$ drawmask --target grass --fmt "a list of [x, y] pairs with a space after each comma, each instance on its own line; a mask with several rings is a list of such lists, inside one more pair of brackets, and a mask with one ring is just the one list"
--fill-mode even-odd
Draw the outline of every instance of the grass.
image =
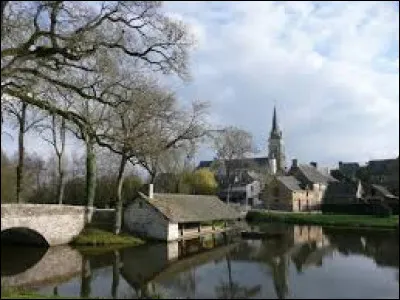
[[[42, 295], [30, 290], [23, 289], [19, 288], [13, 288], [1, 287], [1, 299], [70, 299], [72, 298], [70, 297], [65, 297], [50, 295]], [[85, 298], [75, 297], [71, 299], [84, 299]]]
[[114, 233], [104, 230], [96, 228], [89, 228], [84, 229], [70, 244], [78, 246], [80, 245], [85, 246], [94, 246], [117, 245], [126, 245], [133, 246], [140, 245], [145, 243], [145, 241], [137, 237], [133, 236], [129, 234], [123, 233], [116, 235]]
[[250, 222], [272, 222], [270, 221], [297, 224], [321, 225], [328, 226], [353, 227], [376, 228], [381, 228], [394, 229], [399, 227], [399, 216], [381, 217], [362, 215], [346, 215], [324, 214], [311, 214], [303, 213], [281, 212], [253, 211], [249, 211], [246, 218]]

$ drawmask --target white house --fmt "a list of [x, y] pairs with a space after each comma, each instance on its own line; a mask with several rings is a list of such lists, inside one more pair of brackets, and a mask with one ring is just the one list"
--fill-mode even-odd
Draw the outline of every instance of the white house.
[[[237, 211], [227, 205], [216, 196], [175, 194], [166, 194], [152, 193], [152, 184], [150, 188], [149, 197], [139, 192], [140, 196], [126, 206], [124, 213], [124, 225], [128, 231], [143, 235], [154, 239], [170, 241], [177, 240], [183, 238], [197, 236], [204, 233], [212, 233], [222, 231], [226, 229], [226, 221], [231, 220], [239, 219], [239, 215]], [[215, 221], [224, 221], [225, 225], [223, 228], [215, 226]]]

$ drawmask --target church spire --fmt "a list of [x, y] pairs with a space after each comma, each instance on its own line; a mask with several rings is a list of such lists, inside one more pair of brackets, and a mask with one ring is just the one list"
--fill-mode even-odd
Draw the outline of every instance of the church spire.
[[274, 105], [273, 119], [272, 122], [271, 136], [275, 136], [279, 137], [280, 136], [280, 132], [277, 119], [276, 106]]

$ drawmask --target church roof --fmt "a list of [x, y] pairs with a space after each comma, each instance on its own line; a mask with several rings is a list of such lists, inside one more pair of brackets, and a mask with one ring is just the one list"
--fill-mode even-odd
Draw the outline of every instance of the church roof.
[[[226, 161], [228, 167], [236, 169], [248, 169], [253, 167], [257, 167], [266, 168], [269, 166], [268, 157], [256, 157], [254, 158], [233, 159]], [[209, 161], [200, 161], [200, 162], [197, 168], [210, 168], [213, 162], [217, 162], [217, 160], [213, 160]]]

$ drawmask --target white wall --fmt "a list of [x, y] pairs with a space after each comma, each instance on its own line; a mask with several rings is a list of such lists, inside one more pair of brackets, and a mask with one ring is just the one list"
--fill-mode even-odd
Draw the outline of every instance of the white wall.
[[[174, 224], [171, 224], [171, 230], [169, 230], [169, 223], [167, 219], [152, 206], [148, 204], [145, 200], [138, 199], [133, 202], [129, 204], [126, 208], [124, 212], [124, 224], [126, 228], [130, 231], [134, 233], [138, 233], [143, 234], [149, 237], [162, 240], [170, 240], [171, 237], [174, 237], [173, 231], [174, 229]], [[178, 226], [176, 223], [176, 234], [178, 234]]]

